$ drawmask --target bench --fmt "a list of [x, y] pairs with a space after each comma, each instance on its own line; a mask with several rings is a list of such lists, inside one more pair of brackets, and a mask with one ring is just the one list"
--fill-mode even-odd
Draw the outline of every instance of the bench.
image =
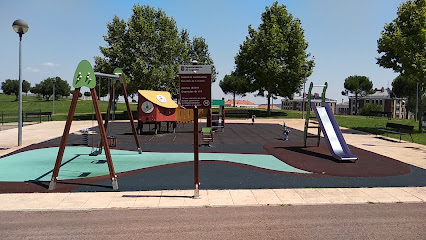
[[370, 116], [379, 116], [386, 117], [390, 120], [392, 116], [392, 112], [375, 111], [374, 111], [371, 111], [369, 115]]
[[413, 132], [414, 128], [414, 126], [401, 124], [395, 123], [387, 122], [385, 128], [378, 129], [378, 130], [386, 133], [399, 134], [400, 136], [400, 142], [401, 140], [401, 136], [404, 135], [408, 135], [411, 137], [412, 141], [413, 142], [414, 142], [411, 134]]
[[39, 111], [41, 112], [29, 112], [25, 113], [25, 121], [29, 120], [27, 119], [29, 118], [33, 118], [31, 117], [35, 116], [39, 118], [39, 122], [41, 123], [41, 117], [43, 116], [47, 116], [49, 122], [50, 121], [52, 120], [52, 112], [43, 112]]
[[231, 109], [229, 110], [225, 110], [225, 117], [230, 117], [245, 118], [249, 118], [249, 111], [244, 109]]

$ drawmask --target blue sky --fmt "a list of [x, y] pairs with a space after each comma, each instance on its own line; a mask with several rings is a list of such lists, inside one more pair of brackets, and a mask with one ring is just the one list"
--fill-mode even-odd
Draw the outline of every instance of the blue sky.
[[[232, 95], [224, 95], [218, 84], [225, 74], [229, 74], [235, 67], [234, 58], [247, 34], [248, 24], [256, 28], [260, 23], [260, 17], [266, 6], [270, 6], [275, 1], [267, 0], [155, 0], [150, 1], [102, 0], [23, 0], [19, 1], [1, 0], [0, 8], [0, 82], [9, 79], [18, 79], [18, 56], [19, 38], [12, 28], [13, 20], [24, 19], [30, 27], [28, 32], [22, 37], [23, 79], [31, 82], [32, 86], [49, 77], [58, 76], [71, 82], [76, 67], [81, 60], [87, 59], [94, 65], [94, 56], [101, 56], [98, 46], [106, 46], [102, 36], [107, 33], [106, 24], [111, 21], [114, 15], [126, 20], [130, 17], [134, 3], [160, 8], [176, 20], [179, 29], [186, 28], [191, 36], [205, 37], [212, 58], [219, 73], [217, 81], [212, 85], [212, 98], [217, 99], [224, 98], [231, 99]], [[322, 84], [328, 81], [327, 97], [341, 102], [344, 97], [340, 94], [343, 89], [344, 78], [353, 75], [363, 75], [370, 78], [374, 88], [391, 87], [391, 82], [398, 75], [390, 69], [384, 69], [376, 64], [377, 50], [377, 41], [385, 24], [396, 18], [397, 7], [404, 1], [400, 0], [287, 0], [278, 2], [286, 5], [289, 12], [295, 17], [299, 18], [305, 31], [305, 36], [309, 46], [308, 50], [315, 59], [316, 66], [313, 73], [308, 79], [307, 83]], [[259, 104], [266, 103], [266, 98], [249, 95], [243, 98]]]

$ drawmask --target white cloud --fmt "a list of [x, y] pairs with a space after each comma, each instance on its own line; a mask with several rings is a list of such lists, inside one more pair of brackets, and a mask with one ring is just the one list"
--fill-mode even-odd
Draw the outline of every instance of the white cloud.
[[55, 67], [59, 65], [51, 62], [45, 62], [41, 64], [44, 66], [51, 67]]
[[37, 68], [30, 67], [26, 67], [25, 70], [30, 72], [39, 73], [41, 72], [41, 70]]

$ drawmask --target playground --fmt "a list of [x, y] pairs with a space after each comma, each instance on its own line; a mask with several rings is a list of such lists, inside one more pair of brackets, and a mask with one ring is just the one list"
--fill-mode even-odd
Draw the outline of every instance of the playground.
[[[28, 134], [37, 139], [31, 145], [4, 153], [0, 152], [0, 168], [4, 171], [0, 176], [0, 193], [21, 192], [82, 192], [168, 190], [184, 190], [195, 189], [194, 197], [198, 197], [198, 189], [265, 189], [298, 188], [411, 187], [426, 186], [426, 169], [420, 156], [424, 155], [425, 149], [415, 144], [405, 146], [406, 150], [387, 139], [379, 138], [360, 132], [340, 129], [330, 107], [325, 101], [326, 85], [310, 85], [305, 119], [292, 120], [287, 124], [282, 120], [265, 119], [257, 122], [256, 118], [232, 121], [225, 120], [226, 113], [222, 99], [218, 114], [212, 114], [212, 104], [210, 89], [211, 66], [181, 66], [181, 106], [175, 103], [168, 92], [140, 90], [137, 115], [138, 123], [136, 128], [125, 86], [125, 76], [120, 68], [116, 68], [113, 74], [95, 73], [89, 62], [83, 59], [76, 69], [73, 82], [75, 89], [65, 126], [60, 122], [50, 123], [50, 128], [41, 124]], [[96, 124], [93, 117], [91, 125], [70, 131], [81, 87], [90, 87]], [[129, 121], [115, 121], [115, 83], [120, 84], [126, 104]], [[108, 79], [109, 101], [104, 120], [95, 89], [96, 81], [102, 78]], [[311, 102], [312, 87], [323, 88], [321, 102]], [[5, 142], [12, 141], [12, 131], [1, 131], [0, 135]], [[57, 134], [53, 138], [47, 133], [64, 129], [62, 135]], [[397, 147], [389, 152], [382, 152], [392, 146]], [[310, 115], [311, 108], [316, 116]]]
[[[426, 170], [379, 154], [349, 145], [351, 152], [359, 158], [356, 162], [342, 162], [333, 158], [328, 149], [325, 140], [321, 138], [320, 145], [316, 147], [316, 139], [308, 139], [307, 148], [303, 146], [303, 131], [297, 129], [303, 120], [289, 120], [296, 128], [290, 128], [289, 141], [283, 141], [283, 125], [272, 121], [258, 121], [253, 124], [248, 120], [230, 121], [222, 131], [216, 131], [214, 141], [209, 145], [200, 145], [200, 189], [255, 189], [288, 188], [329, 188], [426, 186]], [[147, 128], [144, 135], [138, 135], [143, 153], [139, 155], [129, 122], [113, 122], [110, 127], [117, 137], [117, 146], [111, 149], [111, 154], [117, 175], [119, 191], [193, 189], [193, 124], [178, 124], [175, 133], [164, 130], [156, 134], [150, 133]], [[3, 173], [0, 178], [0, 193], [18, 192], [48, 192], [49, 183], [60, 143], [61, 136], [40, 142], [1, 156], [0, 163]], [[52, 192], [82, 192], [117, 191], [112, 188], [105, 155], [89, 156], [94, 149], [90, 145], [99, 141], [99, 134], [89, 135], [89, 146], [82, 145], [83, 133], [76, 131], [69, 135], [56, 187]], [[363, 139], [370, 138], [376, 142], [387, 143], [386, 139], [379, 139], [359, 133], [349, 133]], [[96, 134], [97, 126], [90, 131]], [[413, 151], [425, 151], [420, 149], [407, 149]], [[200, 122], [200, 129], [206, 122]], [[62, 127], [64, 122], [58, 122]]]

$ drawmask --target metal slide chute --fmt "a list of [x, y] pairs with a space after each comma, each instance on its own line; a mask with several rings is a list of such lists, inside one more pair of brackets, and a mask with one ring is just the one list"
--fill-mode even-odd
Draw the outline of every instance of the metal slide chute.
[[335, 158], [342, 161], [348, 161], [355, 162], [358, 158], [350, 152], [345, 140], [339, 127], [332, 111], [328, 103], [324, 102], [323, 101], [322, 106], [315, 106], [315, 103], [311, 103], [311, 107], [314, 111], [317, 118], [319, 124], [326, 140], [330, 152], [333, 156]]

